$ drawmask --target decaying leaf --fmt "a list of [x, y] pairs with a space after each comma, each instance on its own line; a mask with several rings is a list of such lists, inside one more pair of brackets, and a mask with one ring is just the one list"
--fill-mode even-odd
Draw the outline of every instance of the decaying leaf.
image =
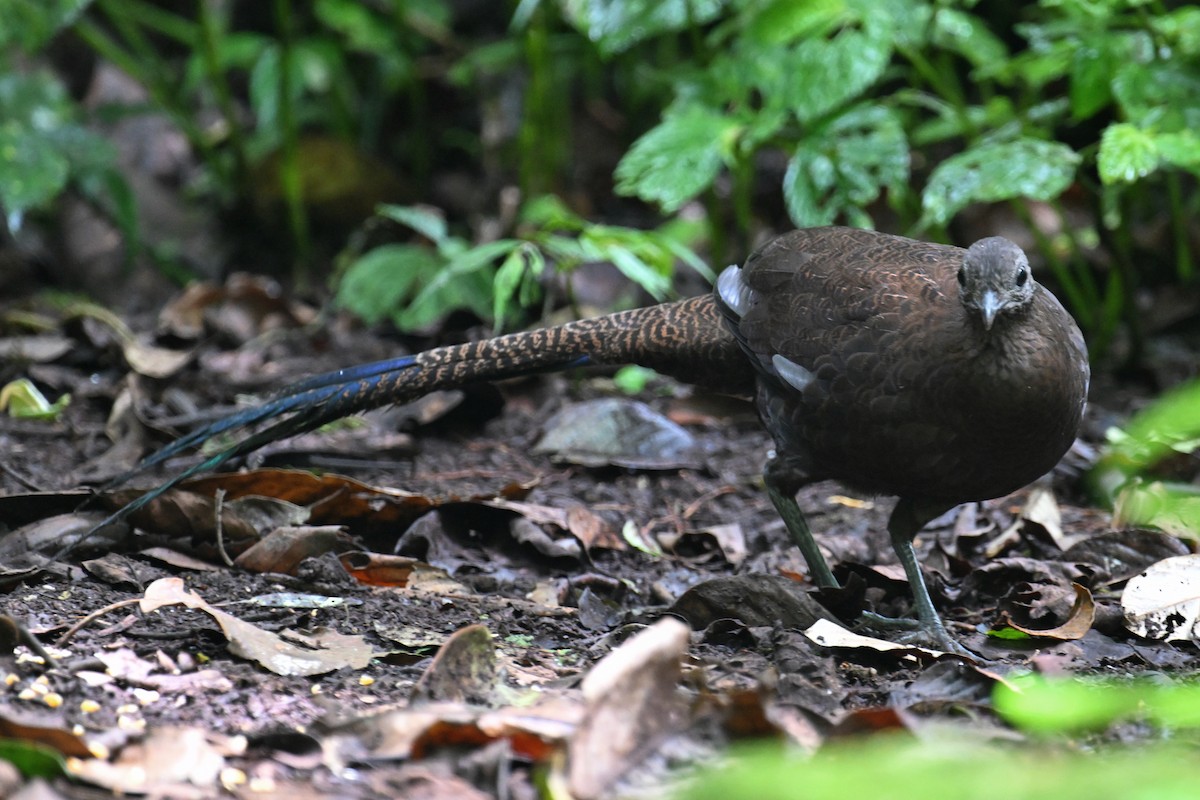
[[569, 741], [567, 775], [571, 796], [586, 799], [600, 796], [627, 770], [647, 756], [656, 742], [681, 722], [684, 700], [678, 689], [682, 661], [689, 643], [689, 628], [680, 621], [668, 616], [628, 640], [598, 663], [584, 679], [582, 686], [587, 709], [583, 720]]
[[605, 398], [567, 406], [548, 422], [543, 437], [534, 448], [534, 452], [550, 454], [555, 460], [595, 467], [612, 465], [640, 469], [670, 469], [701, 466], [703, 462], [695, 439], [683, 428], [643, 403], [623, 398]]
[[1067, 641], [1081, 639], [1091, 628], [1095, 618], [1095, 602], [1090, 591], [1079, 583], [1071, 583], [1076, 595], [1074, 603], [1065, 621], [1060, 625], [1047, 629], [1039, 629], [1023, 625], [1004, 612], [1000, 625], [1013, 629], [1029, 636]]
[[358, 636], [325, 636], [323, 640], [312, 640], [313, 648], [304, 648], [286, 641], [282, 637], [252, 625], [210, 605], [197, 594], [185, 590], [183, 580], [171, 577], [158, 580], [148, 586], [140, 604], [143, 613], [149, 613], [161, 607], [178, 604], [208, 613], [218, 622], [229, 641], [229, 650], [235, 654], [253, 661], [280, 675], [303, 676], [322, 674], [345, 667], [361, 669], [367, 666], [374, 654], [371, 646]]
[[944, 655], [943, 651], [892, 642], [855, 633], [827, 619], [821, 619], [803, 631], [811, 640], [823, 646], [835, 648], [865, 648], [881, 652], [894, 652], [905, 660], [912, 660], [917, 652], [933, 657]]
[[1200, 555], [1193, 554], [1165, 559], [1151, 566], [1142, 573], [1130, 579], [1122, 595], [1121, 602], [1127, 628], [1136, 634], [1150, 639], [1163, 640], [1196, 640], [1200, 632]]

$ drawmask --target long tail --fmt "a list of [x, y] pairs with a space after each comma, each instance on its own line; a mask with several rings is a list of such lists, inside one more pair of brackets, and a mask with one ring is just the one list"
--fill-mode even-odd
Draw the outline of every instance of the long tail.
[[729, 393], [750, 393], [754, 382], [753, 370], [726, 326], [711, 294], [688, 299], [466, 344], [438, 348], [413, 355], [345, 368], [303, 380], [255, 407], [239, 411], [185, 435], [151, 455], [109, 485], [119, 485], [181, 453], [226, 432], [278, 419], [273, 423], [187, 469], [124, 507], [104, 524], [114, 522], [139, 509], [188, 478], [215, 469], [231, 459], [241, 457], [269, 443], [312, 430], [337, 419], [385, 405], [409, 401], [435, 390], [591, 364], [641, 364], [685, 381]]

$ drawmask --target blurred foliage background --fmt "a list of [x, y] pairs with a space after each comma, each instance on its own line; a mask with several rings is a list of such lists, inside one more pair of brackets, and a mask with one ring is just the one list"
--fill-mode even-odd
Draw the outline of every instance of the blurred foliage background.
[[[1138, 307], [1139, 291], [1195, 284], [1200, 140], [1200, 9], [1190, 4], [1133, 0], [1047, 0], [1029, 4], [906, 0], [359, 0], [183, 2], [136, 0], [0, 0], [0, 197], [8, 240], [20, 243], [33, 222], [54, 229], [65, 192], [83, 200], [117, 227], [128, 259], [147, 255], [175, 281], [238, 269], [288, 273], [300, 286], [330, 279], [340, 304], [370, 320], [390, 318], [403, 328], [428, 327], [459, 306], [496, 325], [528, 322], [542, 314], [547, 277], [597, 260], [612, 263], [656, 299], [672, 294], [677, 267], [739, 261], [763, 236], [789, 227], [842, 223], [961, 243], [988, 233], [1005, 234], [1021, 243], [1082, 324], [1094, 354], [1136, 363], [1148, 331]], [[199, 254], [163, 235], [132, 172], [155, 148], [121, 156], [130, 120], [157, 119], [176, 144], [170, 188], [189, 203], [219, 214], [220, 254]]]

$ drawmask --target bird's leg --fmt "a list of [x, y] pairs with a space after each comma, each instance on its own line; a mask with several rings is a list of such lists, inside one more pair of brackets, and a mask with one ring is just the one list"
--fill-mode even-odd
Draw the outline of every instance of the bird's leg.
[[802, 552], [813, 579], [818, 587], [835, 589], [840, 588], [816, 542], [795, 497], [801, 485], [807, 482], [806, 477], [787, 465], [782, 459], [772, 455], [767, 462], [764, 472], [764, 481], [768, 495], [784, 523], [791, 537]]
[[[971, 655], [950, 636], [933, 604], [913, 547], [913, 539], [925, 524], [953, 507], [942, 504], [922, 504], [907, 498], [900, 498], [887, 524], [892, 545], [906, 574], [914, 599], [915, 608], [918, 619], [915, 628], [923, 638], [945, 651], [962, 655]], [[889, 627], [912, 627], [907, 621], [893, 620], [875, 615], [865, 615], [869, 623]]]

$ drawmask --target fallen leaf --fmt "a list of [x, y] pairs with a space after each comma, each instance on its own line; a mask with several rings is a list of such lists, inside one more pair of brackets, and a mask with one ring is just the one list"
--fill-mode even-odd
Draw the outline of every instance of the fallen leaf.
[[650, 755], [658, 741], [682, 723], [686, 703], [679, 689], [682, 660], [687, 650], [690, 634], [689, 628], [677, 619], [666, 617], [645, 629], [612, 651], [585, 676], [581, 686], [586, 706], [584, 718], [568, 742], [566, 778], [570, 796], [584, 800], [601, 796], [631, 767]]
[[482, 703], [487, 701], [495, 688], [497, 677], [497, 662], [494, 642], [490, 633], [484, 625], [476, 624], [460, 629], [445, 641], [414, 689], [414, 699]]
[[1081, 639], [1091, 628], [1095, 618], [1095, 603], [1091, 593], [1087, 588], [1077, 583], [1071, 583], [1077, 596], [1064, 624], [1048, 629], [1037, 629], [1022, 625], [1011, 618], [1007, 612], [1003, 613], [999, 626], [1011, 628], [1033, 637], [1046, 638], [1067, 641]]
[[688, 431], [643, 403], [623, 398], [605, 398], [566, 406], [548, 421], [542, 439], [533, 447], [533, 452], [549, 454], [553, 460], [595, 467], [612, 465], [636, 469], [659, 470], [684, 467], [697, 468], [704, 465], [696, 441]]
[[273, 531], [240, 554], [234, 561], [235, 566], [254, 572], [288, 574], [293, 574], [304, 559], [317, 556], [327, 552], [346, 552], [354, 547], [353, 541], [340, 525], [284, 527]]
[[197, 594], [185, 590], [182, 579], [172, 577], [157, 580], [148, 586], [139, 605], [144, 614], [165, 606], [178, 604], [210, 614], [220, 626], [228, 639], [230, 652], [258, 663], [275, 673], [287, 676], [308, 676], [327, 673], [345, 667], [361, 669], [366, 667], [374, 655], [372, 648], [362, 637], [354, 636], [327, 637], [324, 641], [315, 642], [321, 649], [306, 649], [285, 641], [282, 637], [254, 626], [210, 605]]
[[1121, 598], [1126, 627], [1135, 634], [1149, 639], [1175, 641], [1194, 641], [1200, 633], [1200, 555], [1193, 554], [1168, 558], [1158, 562], [1130, 580]]
[[820, 619], [802, 632], [814, 642], [823, 646], [834, 648], [863, 648], [880, 652], [894, 652], [905, 660], [915, 660], [915, 654], [920, 653], [936, 657], [946, 654], [942, 651], [888, 641], [855, 633], [827, 619]]

